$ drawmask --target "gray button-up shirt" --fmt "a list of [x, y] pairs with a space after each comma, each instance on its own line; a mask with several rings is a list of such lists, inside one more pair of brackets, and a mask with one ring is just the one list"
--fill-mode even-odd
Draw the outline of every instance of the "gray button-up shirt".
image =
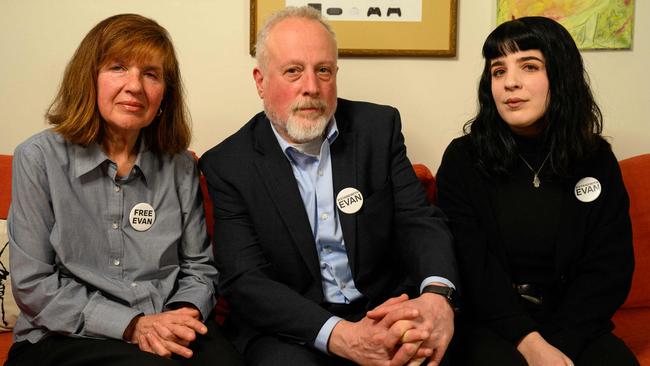
[[[205, 320], [215, 304], [215, 283], [217, 279], [210, 242], [207, 236], [196, 162], [189, 153], [158, 157], [141, 145], [134, 168], [123, 180], [116, 176], [117, 167], [96, 144], [84, 147], [66, 142], [60, 135], [48, 130], [31, 137], [15, 150], [13, 162], [12, 198], [8, 221], [11, 275], [14, 295], [21, 310], [14, 332], [15, 341], [29, 340], [32, 344], [52, 332], [78, 337], [121, 338], [125, 329], [135, 315], [160, 313], [173, 303], [186, 302], [198, 307]], [[133, 207], [146, 202], [154, 211], [138, 211], [139, 218], [132, 215]]]

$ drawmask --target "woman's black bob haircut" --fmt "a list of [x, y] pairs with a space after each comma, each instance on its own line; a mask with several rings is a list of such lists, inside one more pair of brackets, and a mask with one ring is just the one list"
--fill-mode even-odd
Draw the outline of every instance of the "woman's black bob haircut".
[[550, 164], [554, 173], [560, 175], [567, 175], [573, 164], [590, 156], [604, 141], [600, 136], [602, 129], [602, 115], [593, 97], [580, 53], [570, 34], [562, 25], [551, 19], [543, 17], [524, 17], [502, 23], [486, 38], [482, 51], [485, 63], [479, 84], [478, 96], [479, 108], [477, 115], [464, 125], [465, 134], [470, 134], [477, 151], [479, 167], [489, 175], [507, 175], [518, 159], [518, 150], [510, 129], [498, 113], [491, 91], [491, 73], [490, 66], [492, 60], [518, 51], [539, 50], [545, 59], [545, 67], [549, 83], [549, 105], [544, 115], [539, 122], [542, 128], [541, 138], [546, 149], [550, 150]]

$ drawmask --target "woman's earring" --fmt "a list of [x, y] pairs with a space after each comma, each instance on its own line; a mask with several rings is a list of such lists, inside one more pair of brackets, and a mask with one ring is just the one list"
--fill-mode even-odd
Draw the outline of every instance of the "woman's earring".
[[161, 107], [160, 109], [159, 107], [159, 110], [156, 116], [161, 116], [162, 112], [163, 112]]

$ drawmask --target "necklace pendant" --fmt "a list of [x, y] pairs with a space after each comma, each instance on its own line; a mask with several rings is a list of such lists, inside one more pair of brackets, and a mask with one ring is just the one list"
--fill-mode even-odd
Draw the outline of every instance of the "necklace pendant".
[[535, 173], [534, 177], [533, 182], [532, 181], [534, 187], [539, 189], [541, 182], [537, 175]]

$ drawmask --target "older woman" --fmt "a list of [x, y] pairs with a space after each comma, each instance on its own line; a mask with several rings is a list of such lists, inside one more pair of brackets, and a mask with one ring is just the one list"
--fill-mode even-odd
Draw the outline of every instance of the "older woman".
[[12, 200], [8, 223], [11, 255], [11, 270], [15, 296], [21, 312], [14, 331], [15, 342], [9, 354], [8, 365], [118, 365], [239, 364], [239, 357], [221, 334], [210, 315], [215, 304], [215, 282], [217, 275], [206, 230], [195, 161], [186, 151], [190, 136], [178, 65], [173, 46], [166, 30], [152, 20], [138, 15], [124, 14], [104, 19], [86, 35], [68, 65], [58, 95], [46, 115], [53, 128], [37, 134], [18, 146], [14, 155]]
[[462, 365], [633, 365], [637, 362], [624, 343], [613, 335], [611, 317], [625, 299], [630, 287], [633, 265], [629, 203], [616, 159], [608, 143], [601, 137], [602, 119], [588, 84], [581, 56], [569, 33], [555, 21], [540, 17], [527, 17], [503, 23], [489, 35], [483, 47], [485, 65], [479, 87], [479, 110], [477, 116], [465, 125], [466, 136], [454, 140], [447, 149], [438, 172], [439, 205], [448, 216], [454, 234], [465, 300], [464, 321], [460, 322], [457, 342]]

